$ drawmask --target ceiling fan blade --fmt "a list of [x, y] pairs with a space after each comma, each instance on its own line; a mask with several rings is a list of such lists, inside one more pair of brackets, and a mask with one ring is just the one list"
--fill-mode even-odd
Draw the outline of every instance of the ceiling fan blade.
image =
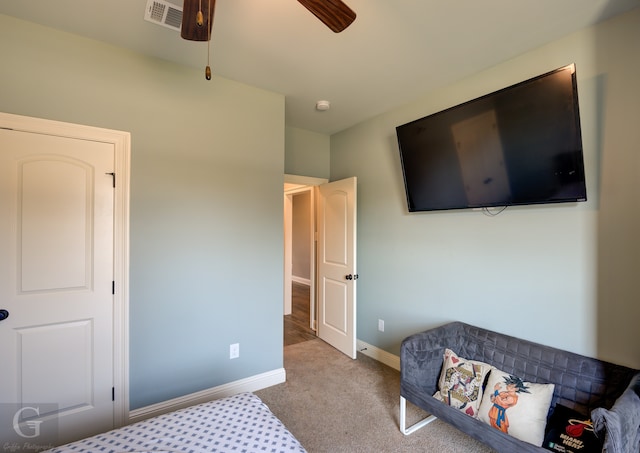
[[339, 33], [348, 27], [356, 19], [356, 13], [340, 0], [297, 0], [333, 31]]
[[[215, 0], [184, 0], [181, 33], [181, 37], [187, 40], [198, 41], [208, 41], [211, 35], [211, 31], [213, 22], [215, 7]], [[198, 26], [196, 22], [197, 13], [201, 9], [203, 16], [203, 26]]]

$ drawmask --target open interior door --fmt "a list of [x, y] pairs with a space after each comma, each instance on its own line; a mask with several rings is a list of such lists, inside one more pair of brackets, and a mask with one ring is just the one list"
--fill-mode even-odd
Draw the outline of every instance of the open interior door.
[[356, 285], [358, 276], [356, 269], [356, 193], [357, 177], [352, 177], [319, 186], [318, 215], [318, 336], [323, 340], [353, 359], [356, 359]]

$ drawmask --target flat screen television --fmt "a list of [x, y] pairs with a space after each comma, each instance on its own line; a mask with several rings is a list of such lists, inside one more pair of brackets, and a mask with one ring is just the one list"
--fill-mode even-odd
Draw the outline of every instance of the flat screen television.
[[571, 64], [566, 66], [400, 126], [396, 129], [409, 212], [424, 211], [586, 201], [586, 190], [575, 65]]

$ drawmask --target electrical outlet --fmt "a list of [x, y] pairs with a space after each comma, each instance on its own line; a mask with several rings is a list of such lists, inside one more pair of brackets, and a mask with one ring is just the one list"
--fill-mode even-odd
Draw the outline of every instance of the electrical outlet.
[[239, 349], [239, 343], [235, 343], [230, 345], [230, 359], [240, 358], [239, 357], [240, 352]]
[[384, 332], [384, 320], [380, 319], [378, 319], [378, 329], [380, 332]]

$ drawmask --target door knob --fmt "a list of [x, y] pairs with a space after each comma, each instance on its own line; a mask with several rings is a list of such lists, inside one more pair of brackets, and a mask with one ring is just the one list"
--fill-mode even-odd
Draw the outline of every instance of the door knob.
[[5, 309], [0, 309], [0, 321], [4, 320], [4, 319], [8, 318], [9, 314], [9, 312]]
[[357, 280], [359, 276], [358, 274], [352, 275], [353, 274], [349, 274], [345, 276], [346, 280]]

